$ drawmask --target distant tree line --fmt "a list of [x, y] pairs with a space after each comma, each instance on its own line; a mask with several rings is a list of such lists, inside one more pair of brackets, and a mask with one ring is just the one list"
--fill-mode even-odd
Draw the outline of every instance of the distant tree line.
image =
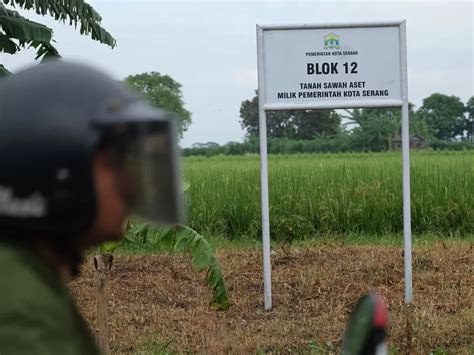
[[[268, 112], [267, 118], [268, 150], [270, 154], [280, 154], [326, 152], [385, 151], [399, 148], [401, 121], [400, 109], [396, 108], [380, 109], [331, 110], [312, 110]], [[423, 100], [422, 106], [417, 110], [410, 103], [410, 133], [423, 141], [423, 146], [438, 149], [448, 149], [453, 150], [474, 149], [474, 96], [465, 105], [458, 97], [435, 93]], [[246, 132], [246, 137], [243, 143], [231, 142], [221, 147], [215, 142], [197, 143], [191, 148], [183, 149], [183, 156], [197, 155], [201, 156], [246, 154], [259, 152], [258, 128], [258, 101], [257, 92], [254, 98], [242, 102], [240, 110], [241, 126]]]
[[[343, 135], [327, 138], [317, 138], [310, 140], [293, 140], [286, 138], [268, 138], [268, 154], [274, 154], [316, 153], [330, 153], [359, 152], [364, 151], [361, 145], [355, 145], [350, 136]], [[182, 148], [182, 156], [202, 156], [209, 157], [219, 155], [234, 155], [255, 154], [259, 154], [259, 142], [258, 138], [250, 138], [241, 143], [233, 143], [211, 148], [199, 147], [201, 148]], [[437, 150], [474, 150], [474, 144], [467, 141], [446, 141], [434, 139], [425, 146]], [[382, 151], [380, 150], [366, 150], [365, 151]]]

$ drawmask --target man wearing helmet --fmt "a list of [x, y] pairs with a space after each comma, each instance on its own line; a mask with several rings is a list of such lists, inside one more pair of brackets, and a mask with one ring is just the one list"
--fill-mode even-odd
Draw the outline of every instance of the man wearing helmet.
[[117, 240], [122, 237], [124, 220], [130, 214], [138, 218], [165, 223], [175, 223], [181, 220], [181, 202], [177, 177], [176, 144], [172, 117], [163, 111], [151, 107], [111, 78], [90, 68], [75, 64], [55, 62], [28, 69], [0, 82], [0, 354], [93, 354], [99, 352], [66, 287], [67, 279], [77, 274], [83, 250], [109, 240]]

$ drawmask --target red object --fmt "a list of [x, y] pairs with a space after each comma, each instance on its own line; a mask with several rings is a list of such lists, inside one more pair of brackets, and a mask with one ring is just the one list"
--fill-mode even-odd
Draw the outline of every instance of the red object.
[[386, 306], [381, 297], [377, 296], [376, 295], [375, 309], [375, 313], [373, 323], [375, 328], [383, 329], [387, 327], [388, 323], [388, 317], [387, 310]]

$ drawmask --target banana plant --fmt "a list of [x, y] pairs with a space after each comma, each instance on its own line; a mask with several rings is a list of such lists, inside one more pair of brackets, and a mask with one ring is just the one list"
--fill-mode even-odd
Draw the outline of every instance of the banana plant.
[[[124, 243], [147, 244], [147, 243], [158, 245], [162, 251], [170, 253], [178, 253], [186, 252], [191, 254], [192, 258], [192, 265], [197, 272], [206, 271], [205, 282], [212, 290], [213, 294], [210, 302], [210, 306], [218, 310], [227, 310], [230, 306], [227, 289], [221, 268], [208, 241], [196, 231], [184, 225], [168, 226], [152, 226], [146, 223], [139, 223], [127, 221], [125, 237], [120, 241], [105, 242], [99, 248], [103, 260], [101, 261], [110, 269], [113, 258], [112, 253]], [[185, 192], [190, 188], [190, 182], [183, 181], [182, 191]], [[95, 261], [96, 270], [98, 266]]]
[[[192, 257], [192, 264], [194, 269], [199, 272], [206, 271], [205, 282], [212, 290], [212, 297], [210, 301], [210, 306], [218, 310], [226, 310], [230, 307], [227, 289], [220, 266], [210, 244], [204, 237], [194, 230], [184, 225], [178, 225], [170, 227], [164, 226], [155, 227], [147, 224], [129, 223], [129, 227], [124, 240], [125, 243], [132, 243], [153, 244], [158, 245], [162, 251], [172, 253], [189, 253]], [[109, 250], [115, 247], [115, 245], [108, 245]]]
[[197, 272], [206, 271], [205, 282], [212, 290], [212, 297], [209, 303], [210, 307], [222, 311], [227, 310], [230, 306], [227, 289], [221, 268], [208, 241], [201, 235], [192, 229], [183, 225], [178, 225], [170, 227], [163, 226], [155, 227], [142, 223], [136, 223], [129, 221], [127, 224], [125, 238], [120, 241], [103, 243], [99, 248], [100, 254], [94, 257], [94, 265], [98, 275], [97, 298], [97, 339], [104, 353], [109, 353], [109, 336], [107, 320], [107, 285], [108, 273], [112, 266], [113, 254], [123, 243], [146, 244], [153, 244], [158, 245], [162, 251], [172, 253], [187, 252], [191, 254], [193, 267]]

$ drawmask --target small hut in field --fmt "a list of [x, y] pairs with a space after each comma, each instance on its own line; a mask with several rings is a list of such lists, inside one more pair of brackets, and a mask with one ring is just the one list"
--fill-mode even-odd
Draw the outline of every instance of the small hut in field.
[[[418, 134], [414, 134], [410, 136], [409, 145], [410, 149], [420, 149], [425, 147], [427, 143], [426, 140], [420, 135]], [[393, 139], [392, 140], [392, 144], [394, 149], [401, 149], [402, 144], [402, 140], [400, 136], [398, 136]]]

